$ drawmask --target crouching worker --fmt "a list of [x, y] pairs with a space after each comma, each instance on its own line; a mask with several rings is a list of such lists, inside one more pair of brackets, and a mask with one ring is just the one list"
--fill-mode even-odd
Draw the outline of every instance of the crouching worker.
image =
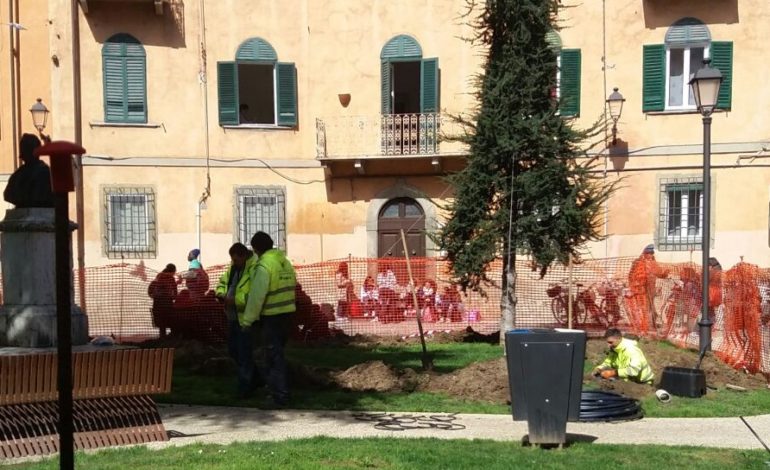
[[606, 379], [612, 379], [616, 377], [628, 381], [632, 381], [637, 383], [652, 384], [654, 377], [652, 370], [645, 356], [636, 341], [622, 337], [621, 331], [615, 328], [609, 328], [604, 336], [609, 347], [606, 359], [594, 369], [593, 374]]
[[255, 366], [253, 355], [254, 329], [251, 322], [244, 322], [244, 312], [247, 302], [252, 279], [256, 268], [257, 258], [243, 243], [236, 243], [228, 250], [232, 263], [221, 277], [215, 291], [217, 299], [224, 302], [224, 307], [228, 322], [228, 352], [237, 364], [238, 396], [242, 399], [247, 398], [253, 390], [255, 381]]

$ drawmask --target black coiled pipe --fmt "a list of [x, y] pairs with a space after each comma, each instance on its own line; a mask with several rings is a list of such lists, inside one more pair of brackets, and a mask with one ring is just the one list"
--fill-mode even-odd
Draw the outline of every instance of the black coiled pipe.
[[615, 393], [603, 391], [582, 391], [581, 395], [580, 414], [580, 421], [585, 422], [631, 420], [638, 419], [644, 415], [639, 400], [626, 397]]

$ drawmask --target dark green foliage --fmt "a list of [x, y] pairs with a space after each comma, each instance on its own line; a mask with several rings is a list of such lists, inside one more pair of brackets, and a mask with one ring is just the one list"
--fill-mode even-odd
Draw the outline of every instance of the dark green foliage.
[[449, 179], [455, 190], [455, 200], [447, 207], [448, 220], [436, 240], [446, 252], [456, 278], [464, 288], [481, 289], [490, 280], [486, 274], [488, 265], [494, 260], [503, 257], [506, 268], [514, 262], [507, 257], [509, 233], [512, 249], [531, 258], [532, 266], [543, 274], [554, 261], [567, 262], [570, 255], [577, 256], [579, 247], [589, 240], [599, 239], [602, 207], [614, 187], [604, 182], [600, 173], [591, 172], [596, 161], [586, 158], [587, 141], [603, 133], [603, 122], [586, 131], [574, 129], [572, 121], [559, 115], [559, 104], [551, 94], [557, 85], [557, 53], [546, 43], [546, 33], [554, 27], [558, 0], [487, 0], [483, 6], [470, 1], [469, 15], [481, 13], [473, 19], [476, 35], [472, 40], [488, 52], [483, 73], [477, 79], [478, 107], [470, 118], [459, 118], [466, 128], [466, 135], [457, 138], [469, 144], [470, 150], [467, 167]]

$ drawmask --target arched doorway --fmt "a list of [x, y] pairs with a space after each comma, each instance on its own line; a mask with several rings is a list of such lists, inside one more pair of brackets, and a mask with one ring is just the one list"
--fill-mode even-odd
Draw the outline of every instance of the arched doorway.
[[378, 257], [404, 257], [403, 245], [399, 231], [404, 230], [409, 255], [415, 257], [426, 257], [425, 230], [425, 214], [420, 204], [412, 198], [400, 197], [390, 200], [384, 204], [378, 215]]

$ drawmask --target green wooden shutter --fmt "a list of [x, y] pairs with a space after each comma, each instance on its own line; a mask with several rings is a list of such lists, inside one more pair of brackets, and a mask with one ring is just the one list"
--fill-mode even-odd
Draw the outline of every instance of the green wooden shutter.
[[713, 41], [710, 48], [711, 66], [718, 69], [723, 74], [723, 80], [720, 89], [717, 102], [717, 108], [727, 110], [731, 110], [731, 103], [733, 48], [733, 42], [727, 42]]
[[219, 125], [239, 125], [237, 67], [236, 62], [217, 62], [218, 87]]
[[561, 53], [560, 82], [560, 114], [566, 117], [575, 116], [579, 116], [580, 110], [581, 75], [581, 51], [578, 49], [564, 49]]
[[242, 43], [239, 47], [236, 53], [236, 61], [249, 61], [272, 62], [277, 62], [277, 54], [273, 47], [268, 42], [261, 38], [250, 38]]
[[124, 72], [124, 58], [113, 56], [103, 56], [103, 75], [105, 122], [123, 122], [126, 118], [127, 111], [125, 107], [125, 88], [126, 78]]
[[381, 63], [381, 114], [392, 114], [392, 91], [391, 87], [392, 79], [392, 66], [391, 62], [387, 60], [383, 60]]
[[419, 60], [422, 56], [422, 50], [418, 42], [413, 37], [406, 35], [398, 35], [388, 41], [381, 51], [380, 57], [382, 60], [393, 59], [401, 59], [412, 58]]
[[663, 111], [665, 107], [665, 88], [666, 54], [665, 45], [660, 44], [656, 45], [643, 45], [643, 112]]
[[102, 49], [105, 122], [124, 122], [147, 123], [146, 63], [146, 55], [143, 47], [137, 39], [130, 35], [121, 33], [110, 37], [105, 43]]
[[279, 63], [276, 64], [277, 84], [277, 107], [278, 113], [277, 124], [281, 126], [296, 127], [298, 122], [297, 117], [297, 96], [296, 69], [294, 63]]
[[429, 58], [421, 60], [421, 91], [420, 104], [422, 113], [437, 113], [439, 110], [439, 99], [440, 95], [439, 84], [439, 79], [438, 58]]
[[147, 123], [146, 93], [146, 66], [145, 57], [134, 57], [128, 56], [125, 60], [126, 94], [126, 122]]

